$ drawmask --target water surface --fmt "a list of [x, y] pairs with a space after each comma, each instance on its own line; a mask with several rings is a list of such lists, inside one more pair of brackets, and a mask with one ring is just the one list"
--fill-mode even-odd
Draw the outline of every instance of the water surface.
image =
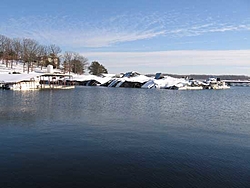
[[52, 90], [19, 92], [0, 90], [0, 187], [140, 187], [250, 187], [250, 88], [244, 87], [234, 87], [229, 90], [174, 91], [164, 90], [153, 90], [118, 88], [79, 87], [74, 90]]

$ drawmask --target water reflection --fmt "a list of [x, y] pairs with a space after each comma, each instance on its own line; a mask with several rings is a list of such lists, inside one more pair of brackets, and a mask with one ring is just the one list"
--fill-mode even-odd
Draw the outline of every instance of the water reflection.
[[250, 129], [250, 117], [249, 110], [250, 88], [234, 89], [223, 91], [204, 90], [200, 91], [185, 91], [153, 90], [114, 88], [95, 88], [81, 87], [74, 90], [51, 90], [22, 92], [0, 91], [0, 141], [1, 145], [0, 160], [0, 187], [40, 187], [104, 187], [175, 187], [181, 186], [198, 187], [229, 187], [245, 187], [249, 185]]

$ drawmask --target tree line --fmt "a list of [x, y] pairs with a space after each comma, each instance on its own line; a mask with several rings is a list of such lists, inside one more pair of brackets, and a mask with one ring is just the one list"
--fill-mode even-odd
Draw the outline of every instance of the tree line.
[[108, 73], [107, 69], [97, 61], [92, 62], [89, 66], [87, 58], [75, 52], [71, 52], [67, 51], [63, 53], [60, 47], [54, 44], [47, 45], [43, 45], [33, 39], [25, 38], [10, 38], [0, 34], [0, 59], [4, 65], [5, 63], [7, 67], [11, 67], [12, 69], [14, 63], [23, 62], [23, 68], [28, 72], [33, 71], [34, 67], [39, 67], [43, 68], [50, 64], [55, 68], [60, 69], [65, 73], [69, 73], [84, 74], [88, 70], [90, 74], [97, 75], [104, 73]]

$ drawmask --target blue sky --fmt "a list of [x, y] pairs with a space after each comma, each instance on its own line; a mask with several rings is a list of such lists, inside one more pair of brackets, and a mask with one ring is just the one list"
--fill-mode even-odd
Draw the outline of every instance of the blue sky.
[[2, 0], [0, 15], [0, 34], [13, 38], [18, 37], [35, 39], [42, 44], [57, 44], [65, 51], [79, 52], [91, 61], [96, 60], [103, 64], [111, 73], [116, 73], [134, 70], [143, 73], [153, 73], [158, 72], [184, 74], [241, 74], [250, 75], [250, 0], [208, 0], [204, 1], [198, 0], [125, 0], [93, 0], [89, 1], [81, 0], [66, 0], [62, 1], [56, 0], [28, 0], [16, 1]]

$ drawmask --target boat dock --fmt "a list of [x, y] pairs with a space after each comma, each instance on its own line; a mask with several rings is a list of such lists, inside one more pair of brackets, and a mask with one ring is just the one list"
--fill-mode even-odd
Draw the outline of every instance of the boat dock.
[[49, 73], [45, 73], [47, 74], [4, 74], [0, 75], [0, 88], [6, 90], [27, 90], [48, 89], [71, 89], [75, 88], [74, 83], [72, 80], [73, 77], [71, 75], [59, 74]]
[[248, 86], [249, 88], [250, 84], [250, 80], [223, 80], [227, 85], [232, 86]]
[[72, 82], [72, 78], [74, 78], [70, 75], [62, 74], [54, 74], [48, 73], [50, 74], [44, 74], [40, 76], [40, 82], [39, 80], [40, 85], [40, 89], [74, 89], [75, 87], [73, 83]]

